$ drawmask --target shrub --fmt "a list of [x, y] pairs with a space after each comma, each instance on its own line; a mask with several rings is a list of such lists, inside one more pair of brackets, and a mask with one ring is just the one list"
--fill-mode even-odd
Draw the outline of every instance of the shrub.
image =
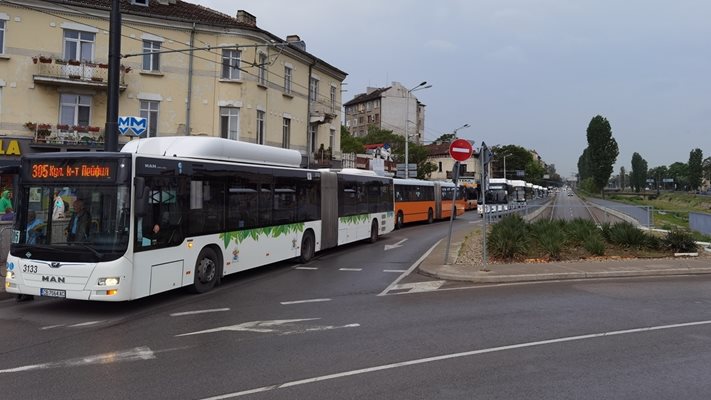
[[605, 241], [610, 242], [610, 234], [612, 225], [608, 222], [605, 222], [600, 225], [600, 232], [602, 236]]
[[635, 248], [639, 249], [647, 245], [647, 235], [632, 224], [628, 222], [620, 222], [622, 223], [617, 223], [611, 226], [609, 233], [609, 237], [608, 241], [613, 244], [628, 248]]
[[528, 252], [527, 228], [525, 223], [522, 218], [518, 215], [513, 214], [505, 217], [498, 223], [493, 226], [487, 245], [487, 249], [492, 257], [502, 259], [509, 260], [518, 259], [524, 256]]
[[693, 252], [697, 251], [697, 246], [692, 235], [689, 233], [680, 229], [673, 229], [669, 231], [664, 239], [664, 243], [666, 247], [675, 252]]
[[605, 254], [605, 244], [603, 240], [599, 234], [597, 235], [589, 236], [583, 243], [583, 247], [592, 255], [597, 256], [601, 256]]
[[576, 245], [579, 245], [583, 243], [592, 235], [599, 235], [599, 230], [593, 221], [577, 218], [575, 220], [569, 221], [565, 227], [569, 243]]
[[546, 255], [553, 259], [559, 260], [560, 258], [563, 248], [566, 243], [566, 236], [564, 227], [566, 226], [565, 222], [547, 221], [543, 220], [534, 223], [530, 225], [531, 239], [536, 242], [536, 243]]

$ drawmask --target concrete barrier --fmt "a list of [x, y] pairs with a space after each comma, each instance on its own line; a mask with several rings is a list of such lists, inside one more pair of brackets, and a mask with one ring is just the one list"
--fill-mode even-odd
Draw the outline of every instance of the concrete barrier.
[[705, 235], [711, 235], [711, 214], [702, 213], [694, 212], [689, 212], [689, 228], [694, 231], [701, 233]]

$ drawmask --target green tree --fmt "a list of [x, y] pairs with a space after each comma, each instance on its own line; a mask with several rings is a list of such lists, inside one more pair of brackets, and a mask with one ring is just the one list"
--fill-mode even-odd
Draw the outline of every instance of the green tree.
[[589, 147], [585, 148], [578, 161], [578, 177], [581, 182], [586, 179], [592, 176], [590, 156]]
[[619, 187], [623, 192], [626, 186], [626, 182], [625, 167], [623, 166], [620, 167], [619, 182]]
[[701, 187], [703, 175], [703, 153], [701, 149], [697, 148], [690, 152], [688, 164], [688, 179], [689, 189], [693, 191], [697, 191]]
[[456, 138], [456, 134], [452, 133], [448, 133], [440, 136], [439, 138], [435, 139], [435, 143], [436, 142], [448, 143], [452, 141]]
[[647, 161], [643, 159], [639, 153], [635, 152], [632, 157], [631, 163], [632, 165], [632, 169], [630, 175], [630, 185], [634, 188], [635, 192], [639, 193], [646, 186], [646, 182], [648, 171], [648, 166]]
[[[491, 166], [492, 170], [492, 174], [491, 178], [504, 177], [504, 162], [506, 169], [506, 178], [511, 179], [517, 179], [522, 178], [527, 181], [531, 182], [533, 170], [528, 170], [533, 160], [532, 154], [526, 149], [520, 146], [514, 145], [507, 145], [501, 146], [497, 145], [490, 148], [494, 155]], [[517, 177], [516, 170], [524, 170], [525, 177]]]
[[364, 152], [363, 140], [361, 138], [357, 138], [351, 135], [348, 130], [345, 126], [341, 126], [341, 149], [342, 153], [353, 153], [360, 154]]
[[601, 192], [606, 185], [610, 177], [619, 152], [618, 146], [616, 141], [612, 136], [612, 132], [610, 124], [607, 119], [598, 115], [591, 120], [587, 129], [587, 137], [590, 163], [589, 166], [592, 178], [596, 189]]
[[675, 190], [685, 190], [688, 186], [688, 164], [680, 162], [675, 162], [668, 167], [668, 176], [674, 180], [674, 184]]
[[665, 188], [664, 184], [663, 179], [669, 177], [668, 168], [665, 166], [660, 166], [649, 169], [647, 175], [649, 179], [654, 179], [657, 189], [663, 189]]

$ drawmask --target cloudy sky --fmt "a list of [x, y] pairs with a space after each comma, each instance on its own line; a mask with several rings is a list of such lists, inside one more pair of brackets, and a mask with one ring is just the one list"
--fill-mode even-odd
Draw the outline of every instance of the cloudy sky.
[[415, 94], [426, 106], [426, 140], [432, 140], [468, 122], [472, 127], [458, 131], [458, 136], [489, 144], [514, 144], [537, 150], [546, 162], [555, 164], [560, 175], [569, 176], [577, 171], [577, 159], [587, 145], [585, 131], [592, 117], [598, 114], [608, 118], [620, 149], [615, 174], [622, 165], [629, 171], [633, 152], [639, 152], [651, 167], [688, 161], [689, 153], [695, 147], [703, 149], [705, 158], [711, 155], [711, 2], [707, 0], [440, 0], [435, 2], [415, 0], [366, 0], [350, 1], [302, 0], [297, 2], [284, 0], [187, 0], [234, 16], [239, 8], [256, 15], [258, 26], [282, 38], [297, 33], [306, 43], [309, 52], [348, 73], [344, 103], [371, 86], [384, 87], [397, 80], [410, 88], [425, 80], [433, 87]]

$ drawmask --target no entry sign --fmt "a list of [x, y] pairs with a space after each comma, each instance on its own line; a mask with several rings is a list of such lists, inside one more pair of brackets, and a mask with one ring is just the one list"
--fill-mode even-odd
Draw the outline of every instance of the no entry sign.
[[472, 146], [470, 142], [464, 139], [457, 139], [450, 143], [449, 153], [452, 158], [457, 161], [464, 161], [470, 158], [472, 154], [473, 150]]

